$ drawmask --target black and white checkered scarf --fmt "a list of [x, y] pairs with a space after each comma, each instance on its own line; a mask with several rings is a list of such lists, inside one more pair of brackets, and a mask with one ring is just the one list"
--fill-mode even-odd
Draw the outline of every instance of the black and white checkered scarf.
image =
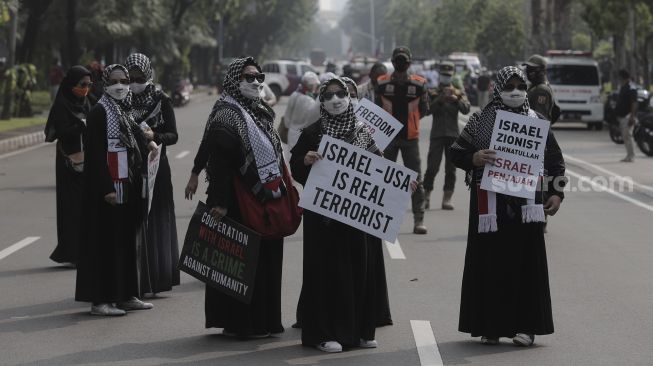
[[132, 114], [137, 124], [144, 121], [152, 128], [161, 127], [165, 122], [161, 116], [160, 102], [163, 96], [163, 92], [157, 89], [153, 81], [153, 71], [150, 59], [142, 53], [134, 53], [127, 58], [124, 65], [128, 70], [137, 69], [143, 73], [147, 81], [146, 89], [142, 93], [138, 94], [132, 93]]
[[[224, 83], [225, 92], [219, 101], [232, 105], [239, 109], [244, 118], [237, 121], [231, 121], [236, 127], [249, 160], [252, 154], [261, 183], [265, 186], [274, 181], [280, 181], [281, 175], [280, 163], [281, 159], [281, 146], [280, 139], [273, 125], [274, 121], [274, 112], [258, 98], [250, 99], [243, 96], [239, 89], [240, 79], [243, 69], [247, 66], [255, 66], [260, 72], [260, 67], [252, 57], [248, 57], [234, 60], [229, 66]], [[267, 187], [272, 191], [276, 191], [278, 187]], [[217, 120], [210, 123], [211, 124], [218, 122]], [[213, 128], [218, 126], [209, 126]]]
[[[106, 112], [107, 120], [107, 139], [119, 139], [126, 148], [131, 148], [137, 145], [131, 128], [135, 123], [133, 118], [130, 113], [131, 109], [131, 98], [132, 96], [131, 91], [126, 98], [122, 100], [117, 100], [111, 97], [108, 93], [104, 93], [98, 103], [103, 106]], [[113, 64], [106, 67], [102, 75], [102, 81], [107, 88], [110, 75], [115, 70], [120, 70], [124, 72], [126, 77], [129, 77], [128, 71], [124, 66], [117, 64]]]
[[508, 66], [501, 69], [497, 76], [497, 80], [494, 86], [492, 98], [488, 104], [482, 111], [471, 116], [461, 135], [461, 137], [475, 146], [480, 150], [489, 148], [495, 122], [497, 110], [503, 110], [524, 115], [534, 115], [530, 111], [530, 107], [527, 99], [521, 107], [517, 108], [511, 108], [505, 105], [502, 100], [500, 95], [506, 84], [513, 76], [517, 76], [522, 82], [526, 83], [526, 78], [522, 70], [513, 66]]
[[[373, 138], [367, 129], [362, 126], [362, 122], [359, 122], [355, 116], [352, 104], [350, 103], [346, 111], [338, 115], [332, 115], [327, 111], [322, 103], [320, 107], [320, 112], [322, 128], [322, 133], [340, 140], [346, 140], [352, 137], [355, 137], [350, 143], [355, 146], [365, 149], [369, 149], [375, 145]], [[349, 94], [346, 84], [342, 79], [336, 77], [326, 81], [321, 84], [319, 90], [320, 98], [326, 91], [328, 86], [335, 83], [341, 87]], [[355, 131], [357, 136], [351, 136]]]

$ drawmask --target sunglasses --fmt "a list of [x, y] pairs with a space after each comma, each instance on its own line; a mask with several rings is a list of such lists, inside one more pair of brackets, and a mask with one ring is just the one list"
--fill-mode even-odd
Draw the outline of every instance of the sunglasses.
[[148, 80], [143, 77], [140, 77], [136, 78], [131, 78], [131, 82], [134, 83], [141, 84], [145, 84], [147, 81]]
[[330, 100], [332, 99], [334, 95], [341, 99], [346, 97], [347, 95], [347, 91], [343, 90], [338, 90], [337, 92], [327, 91], [322, 94], [321, 99], [324, 100]]
[[91, 82], [82, 82], [84, 83], [79, 83], [78, 86], [83, 88], [90, 87], [94, 84]]
[[115, 85], [119, 83], [125, 85], [129, 85], [130, 81], [129, 79], [121, 79], [117, 80], [115, 79], [112, 79], [108, 80], [108, 85]]
[[249, 83], [253, 83], [255, 79], [256, 80], [260, 83], [263, 83], [265, 79], [265, 74], [263, 73], [259, 73], [257, 74], [243, 74], [243, 78]]
[[507, 84], [503, 89], [503, 91], [510, 92], [514, 91], [515, 89], [515, 88], [521, 91], [526, 91], [528, 88], [527, 84], [523, 83], [520, 83], [516, 88], [514, 84]]

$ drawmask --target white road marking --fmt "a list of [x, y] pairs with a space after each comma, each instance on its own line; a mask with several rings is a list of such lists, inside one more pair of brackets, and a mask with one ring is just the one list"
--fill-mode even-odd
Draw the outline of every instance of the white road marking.
[[20, 154], [34, 150], [38, 149], [45, 146], [52, 145], [51, 143], [41, 143], [36, 145], [24, 148], [14, 151], [0, 155], [0, 160], [6, 158]]
[[411, 325], [420, 361], [421, 366], [442, 366], [443, 362], [429, 321], [419, 320], [411, 320]]
[[581, 175], [566, 168], [566, 173], [580, 180], [589, 184], [594, 188], [598, 190], [603, 192], [608, 193], [623, 200], [645, 209], [649, 211], [653, 212], [653, 206], [640, 201], [618, 192], [612, 189], [601, 184], [596, 183], [589, 178]]
[[564, 154], [565, 161], [566, 160], [590, 167], [597, 170], [601, 172], [609, 175], [621, 181], [634, 184], [633, 186], [653, 193], [653, 187], [641, 184], [634, 181], [631, 177], [627, 177], [623, 176], [592, 163], [586, 161], [581, 159], [576, 158], [567, 154]]
[[27, 246], [40, 239], [40, 237], [27, 237], [16, 243], [1, 251], [0, 252], [0, 260], [4, 259], [5, 258], [15, 252]]
[[393, 243], [386, 241], [384, 241], [384, 242], [389, 254], [392, 259], [406, 259], [405, 255], [399, 243], [398, 239]]
[[191, 152], [186, 150], [187, 151], [183, 151], [176, 155], [176, 159], [181, 159], [188, 155]]

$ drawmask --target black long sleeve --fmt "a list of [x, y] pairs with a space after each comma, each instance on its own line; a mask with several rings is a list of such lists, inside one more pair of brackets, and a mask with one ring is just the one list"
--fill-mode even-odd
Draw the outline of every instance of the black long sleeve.
[[549, 195], [556, 195], [563, 199], [564, 199], [564, 188], [567, 183], [567, 179], [565, 175], [566, 166], [564, 160], [562, 152], [552, 131], [549, 131], [545, 152], [544, 165], [547, 177], [549, 177], [546, 188]]
[[161, 101], [161, 111], [164, 122], [161, 128], [154, 129], [154, 137], [153, 141], [158, 144], [162, 143], [167, 146], [170, 146], [176, 144], [178, 140], [178, 135], [176, 123], [176, 119], [173, 107], [170, 98], [164, 97]]
[[110, 175], [107, 163], [107, 141], [106, 114], [104, 108], [100, 106], [95, 106], [89, 113], [87, 117], [87, 126], [84, 137], [85, 165], [85, 176], [88, 184], [93, 184], [98, 186], [98, 190], [104, 195], [115, 191], [112, 179]]
[[209, 166], [209, 181], [207, 203], [212, 206], [219, 206], [225, 208], [230, 207], [234, 202], [233, 191], [234, 177], [238, 169], [237, 162], [242, 160], [239, 137], [231, 131], [225, 128], [221, 128], [214, 131], [210, 131], [203, 141], [207, 152], [206, 159], [210, 157]]
[[296, 144], [291, 151], [290, 167], [293, 179], [302, 185], [305, 185], [311, 170], [311, 166], [306, 166], [304, 163], [304, 158], [307, 152], [312, 151], [317, 151], [319, 143], [318, 135], [315, 132], [316, 125], [320, 126], [319, 122], [314, 124], [303, 130]]

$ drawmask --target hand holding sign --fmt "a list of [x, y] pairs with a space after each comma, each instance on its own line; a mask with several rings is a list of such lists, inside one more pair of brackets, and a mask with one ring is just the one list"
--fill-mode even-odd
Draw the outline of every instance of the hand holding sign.
[[304, 165], [309, 166], [322, 159], [322, 157], [318, 152], [312, 151], [308, 151], [304, 158]]
[[485, 150], [480, 150], [473, 154], [473, 165], [477, 167], [482, 167], [488, 164], [493, 164], [496, 158], [496, 152], [492, 150], [488, 149], [483, 149]]

